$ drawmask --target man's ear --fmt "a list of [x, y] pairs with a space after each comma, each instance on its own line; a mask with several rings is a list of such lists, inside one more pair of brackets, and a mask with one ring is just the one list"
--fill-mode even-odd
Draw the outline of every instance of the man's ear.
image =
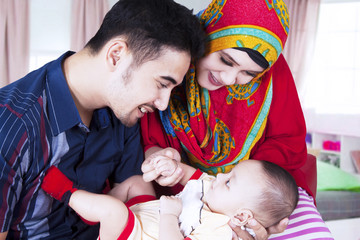
[[253, 218], [253, 213], [248, 209], [239, 209], [236, 213], [231, 219], [231, 221], [234, 225], [239, 226], [243, 226], [247, 224], [248, 220], [251, 220], [249, 219]]
[[112, 40], [111, 41], [107, 46], [106, 58], [107, 64], [110, 68], [111, 70], [115, 70], [123, 58], [127, 55], [128, 49], [127, 44], [123, 39], [119, 38]]

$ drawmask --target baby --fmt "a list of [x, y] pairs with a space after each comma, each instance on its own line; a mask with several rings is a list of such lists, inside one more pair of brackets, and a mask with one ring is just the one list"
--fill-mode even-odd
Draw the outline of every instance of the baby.
[[[53, 197], [66, 202], [85, 220], [95, 222], [100, 222], [100, 239], [189, 239], [232, 239], [232, 231], [229, 225], [229, 221], [238, 226], [243, 226], [252, 218], [258, 220], [265, 228], [278, 223], [282, 219], [289, 216], [295, 208], [298, 200], [298, 192], [296, 184], [290, 174], [280, 167], [272, 163], [264, 161], [248, 160], [238, 163], [228, 174], [219, 174], [215, 177], [201, 172], [189, 166], [165, 157], [153, 160], [143, 167], [151, 168], [159, 175], [175, 171], [179, 168], [186, 173], [179, 183], [187, 185], [179, 195], [167, 197], [163, 196], [158, 200], [154, 200], [153, 191], [149, 190], [144, 196], [138, 191], [131, 191], [132, 188], [138, 189], [151, 188], [151, 184], [145, 181], [139, 176], [131, 177], [111, 190], [110, 195], [96, 194], [74, 188], [73, 183], [54, 166], [49, 169], [43, 181], [42, 188]], [[59, 181], [67, 183], [59, 185]], [[122, 203], [130, 199], [126, 204]]]

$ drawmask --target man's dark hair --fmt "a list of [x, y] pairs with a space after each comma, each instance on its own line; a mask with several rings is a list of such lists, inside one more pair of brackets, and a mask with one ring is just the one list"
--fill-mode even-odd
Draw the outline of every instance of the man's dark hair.
[[191, 10], [171, 0], [119, 0], [106, 15], [100, 28], [93, 38], [89, 41], [85, 47], [89, 49], [91, 54], [97, 54], [104, 46], [111, 39], [118, 36], [124, 37], [134, 58], [134, 62], [137, 66], [146, 61], [153, 60], [160, 56], [165, 47], [171, 47], [173, 50], [189, 52], [193, 60], [200, 58], [204, 54], [205, 34], [196, 16], [194, 16]]

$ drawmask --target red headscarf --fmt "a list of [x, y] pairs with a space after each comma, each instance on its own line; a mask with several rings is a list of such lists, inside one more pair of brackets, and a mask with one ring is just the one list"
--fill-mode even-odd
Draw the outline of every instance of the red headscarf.
[[257, 51], [263, 55], [269, 63], [270, 67], [277, 59], [282, 51], [288, 36], [289, 28], [289, 17], [285, 3], [281, 0], [228, 0], [215, 0], [201, 13], [200, 20], [204, 26], [208, 37], [207, 46], [207, 54], [228, 48], [239, 47], [249, 48]]
[[287, 10], [283, 1], [256, 0], [214, 0], [201, 14], [200, 19], [204, 26], [208, 36], [207, 49], [207, 54], [224, 49], [236, 47], [249, 48], [257, 51], [264, 56], [269, 63], [269, 68], [246, 85], [233, 85], [221, 88], [215, 91], [209, 91], [197, 85], [195, 68], [193, 65], [187, 75], [185, 85], [174, 90], [169, 103], [169, 107], [165, 112], [160, 112], [161, 120], [173, 147], [183, 148], [190, 164], [208, 173], [228, 172], [235, 165], [239, 162], [248, 159], [251, 151], [262, 135], [265, 128], [272, 98], [272, 74], [271, 67], [278, 58], [284, 46], [288, 32], [289, 20]]

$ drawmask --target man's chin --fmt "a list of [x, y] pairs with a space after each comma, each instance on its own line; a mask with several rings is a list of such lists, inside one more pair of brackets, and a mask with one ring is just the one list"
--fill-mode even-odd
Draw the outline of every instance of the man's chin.
[[136, 125], [139, 121], [141, 119], [131, 120], [121, 120], [120, 118], [121, 123], [125, 126], [128, 127], [132, 127]]

